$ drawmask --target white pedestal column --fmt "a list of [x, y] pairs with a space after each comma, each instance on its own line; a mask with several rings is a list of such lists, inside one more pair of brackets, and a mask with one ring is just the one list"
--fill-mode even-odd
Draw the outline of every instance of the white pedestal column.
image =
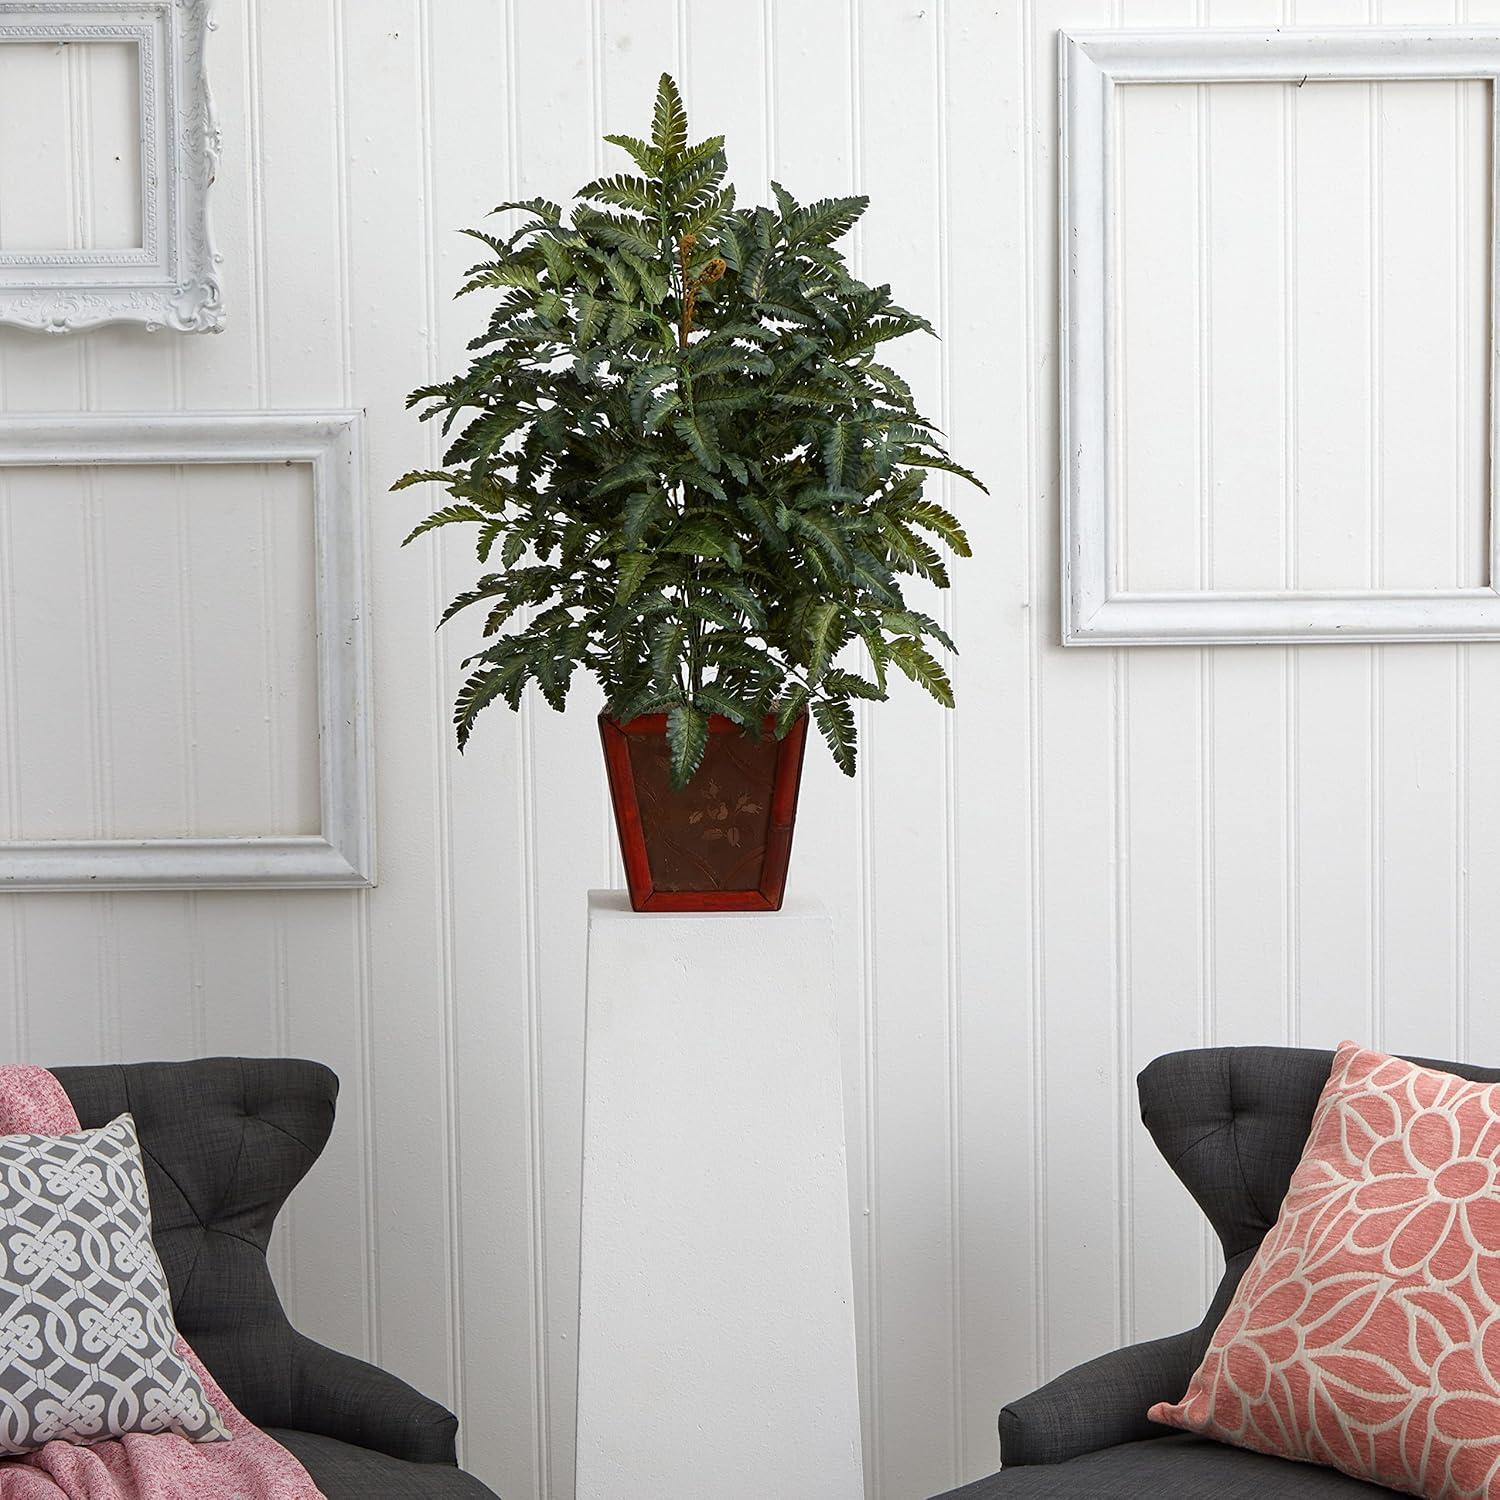
[[577, 1438], [577, 1500], [863, 1500], [848, 1201], [831, 925], [821, 904], [790, 899], [780, 914], [634, 915], [621, 892], [590, 895]]

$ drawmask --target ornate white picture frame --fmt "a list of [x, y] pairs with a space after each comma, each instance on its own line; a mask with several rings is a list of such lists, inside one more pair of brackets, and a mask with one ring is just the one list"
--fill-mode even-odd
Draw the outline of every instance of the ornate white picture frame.
[[124, 43], [136, 48], [140, 110], [141, 245], [136, 249], [0, 253], [0, 323], [54, 335], [111, 323], [130, 323], [181, 332], [219, 332], [224, 320], [218, 272], [208, 221], [208, 199], [219, 161], [220, 141], [205, 68], [205, 46], [210, 25], [208, 0], [0, 0], [0, 45]]
[[[1216, 29], [1061, 33], [1059, 37], [1061, 323], [1062, 637], [1065, 646], [1500, 639], [1500, 465], [1494, 461], [1497, 399], [1495, 319], [1500, 256], [1496, 252], [1495, 217], [1500, 175], [1492, 178], [1490, 200], [1490, 439], [1488, 579], [1484, 587], [1425, 590], [1131, 592], [1121, 587], [1115, 428], [1121, 409], [1117, 363], [1118, 279], [1116, 239], [1117, 85], [1328, 80], [1483, 80], [1490, 83], [1492, 112], [1500, 115], [1500, 32], [1439, 27], [1254, 32]], [[1495, 172], [1500, 174], [1500, 149], [1492, 150]]]
[[362, 413], [345, 411], [325, 413], [267, 412], [17, 416], [0, 421], [0, 467], [304, 463], [311, 468], [314, 513], [321, 831], [311, 836], [0, 841], [0, 891], [270, 887], [365, 887], [375, 883], [368, 670], [366, 641]]

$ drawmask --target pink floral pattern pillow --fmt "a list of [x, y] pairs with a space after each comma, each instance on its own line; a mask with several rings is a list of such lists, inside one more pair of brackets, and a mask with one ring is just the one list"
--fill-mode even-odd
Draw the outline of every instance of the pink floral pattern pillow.
[[1500, 1085], [1479, 1084], [1345, 1043], [1339, 1048], [1303, 1154], [1275, 1224], [1253, 1259], [1182, 1401], [1150, 1408], [1153, 1420], [1261, 1452], [1329, 1466], [1409, 1494], [1500, 1499]]

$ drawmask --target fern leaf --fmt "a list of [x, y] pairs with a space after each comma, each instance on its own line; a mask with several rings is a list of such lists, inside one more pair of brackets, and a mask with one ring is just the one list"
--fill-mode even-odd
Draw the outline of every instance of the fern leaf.
[[733, 540], [721, 525], [708, 516], [691, 516], [679, 525], [662, 545], [661, 551], [710, 558], [724, 558], [730, 556], [738, 550]]
[[393, 493], [426, 483], [438, 483], [447, 484], [451, 482], [452, 476], [444, 470], [419, 470], [406, 473], [393, 483], [390, 488]]
[[662, 174], [667, 183], [675, 189], [706, 181], [705, 170], [722, 173], [727, 170], [727, 162], [722, 159], [725, 137], [719, 135], [709, 137], [684, 149], [672, 163], [664, 165]]
[[790, 518], [792, 525], [813, 543], [821, 554], [834, 564], [840, 572], [847, 572], [851, 565], [851, 557], [847, 545], [829, 517], [819, 512], [792, 512]]
[[622, 534], [627, 545], [633, 548], [638, 546], [657, 511], [665, 505], [665, 498], [658, 489], [638, 491], [629, 496], [626, 501]]
[[642, 425], [645, 433], [656, 433], [670, 415], [682, 408], [682, 398], [678, 390], [672, 389], [661, 393], [656, 401], [645, 415]]
[[940, 665], [919, 641], [911, 637], [900, 637], [888, 643], [889, 658], [914, 682], [921, 686], [942, 706], [950, 708], [954, 707], [954, 697], [950, 681]]
[[582, 199], [601, 202], [653, 217], [658, 209], [657, 197], [649, 181], [623, 173], [612, 176], [599, 178], [579, 189], [576, 196]]
[[636, 137], [623, 134], [606, 134], [603, 138], [605, 142], [612, 144], [626, 151], [641, 171], [652, 177], [660, 172], [663, 164], [660, 153], [652, 146]]
[[[652, 239], [641, 221], [594, 210], [577, 210], [574, 215], [575, 225], [589, 236], [611, 247], [626, 249], [646, 260], [654, 259], [660, 251], [659, 245]], [[622, 290], [630, 284], [625, 282], [620, 284]]]
[[871, 701], [886, 701], [888, 695], [884, 688], [858, 675], [839, 668], [832, 668], [825, 674], [820, 684], [821, 689], [830, 696], [851, 697]]
[[699, 705], [712, 713], [717, 713], [743, 728], [758, 732], [760, 727], [760, 716], [753, 705], [742, 698], [713, 684], [707, 684], [700, 688], [697, 695]]
[[602, 497], [614, 491], [654, 478], [654, 467], [646, 456], [638, 454], [607, 470], [591, 487], [589, 493], [592, 498]]
[[617, 578], [615, 597], [619, 604], [627, 604], [640, 587], [651, 568], [653, 560], [650, 554], [635, 552], [619, 554], [616, 560]]
[[853, 711], [846, 700], [826, 699], [813, 704], [813, 716], [840, 770], [847, 776], [854, 776], [856, 767], [856, 747], [857, 733]]
[[671, 777], [673, 785], [679, 790], [685, 786], [701, 764], [707, 746], [708, 728], [706, 716], [695, 706], [685, 703], [677, 703], [668, 711], [667, 736], [671, 757]]
[[538, 243], [551, 282], [558, 288], [566, 288], [576, 277], [576, 267], [567, 249], [560, 241], [550, 236], [543, 236]]
[[884, 693], [887, 687], [887, 663], [889, 659], [889, 646], [879, 627], [868, 618], [862, 617], [856, 621], [856, 632], [864, 643], [878, 687]]
[[898, 398], [903, 402], [910, 402], [913, 397], [911, 387], [897, 372], [882, 364], [872, 361], [864, 366], [864, 372], [885, 392]]
[[879, 512], [877, 517], [882, 535], [890, 549], [892, 563], [899, 571], [919, 573], [944, 589], [949, 585], [948, 574], [940, 556], [931, 545], [893, 517]]
[[698, 462], [694, 461], [680, 466], [675, 472], [677, 477], [688, 487], [708, 494], [723, 503], [728, 503], [728, 495], [722, 483]]
[[780, 183], [773, 180], [771, 185], [784, 226], [794, 220], [800, 212], [800, 207], [795, 199]]
[[788, 227], [788, 241], [793, 244], [809, 241], [827, 246], [849, 232], [868, 207], [868, 196], [859, 196], [820, 200], [809, 205], [798, 213]]
[[505, 532], [505, 523], [495, 519], [489, 519], [482, 526], [477, 538], [476, 549], [478, 560], [482, 563], [487, 562], [493, 549], [494, 544]]
[[610, 304], [606, 299], [590, 294], [586, 294], [579, 299], [576, 315], [576, 342], [581, 346], [586, 347], [593, 343], [601, 329], [606, 326], [610, 312]]
[[444, 624], [462, 610], [479, 601], [495, 597], [503, 592], [507, 586], [507, 581], [503, 575], [486, 575], [474, 588], [461, 593], [450, 603], [441, 616], [439, 624]]
[[778, 739], [784, 738], [786, 734], [796, 722], [806, 712], [809, 699], [808, 689], [800, 683], [792, 686], [777, 706], [775, 732]]
[[653, 117], [652, 145], [666, 160], [679, 155], [687, 145], [688, 123], [685, 110], [678, 87], [669, 74], [663, 72], [659, 81]]
[[460, 522], [483, 522], [487, 519], [485, 515], [473, 506], [463, 505], [452, 505], [436, 511], [419, 524], [404, 538], [402, 545], [405, 546], [418, 537], [437, 528]]
[[882, 611], [881, 621], [885, 629], [895, 635], [927, 636], [936, 640], [948, 650], [956, 653], [956, 647], [946, 632], [937, 621], [926, 615], [909, 609]]
[[702, 467], [710, 473], [716, 473], [720, 466], [720, 457], [716, 438], [711, 423], [706, 419], [685, 414], [674, 419], [672, 425]]
[[660, 684], [669, 681], [676, 681], [686, 641], [686, 628], [682, 622], [674, 619], [666, 622], [659, 627], [652, 640], [651, 655], [652, 678]]
[[723, 216], [733, 208], [736, 193], [731, 186], [706, 198], [685, 213], [682, 225], [683, 232], [701, 236], [714, 229]]
[[629, 379], [627, 386], [630, 409], [633, 420], [644, 425], [648, 404], [652, 402], [659, 388], [667, 382], [675, 379], [676, 372], [671, 365], [647, 364], [638, 369]]
[[517, 288], [527, 292], [540, 293], [541, 287], [536, 270], [529, 266], [496, 264], [476, 269], [476, 273], [461, 289], [458, 295], [464, 295], [476, 290], [491, 289]]
[[909, 450], [902, 455], [902, 462], [917, 467], [938, 470], [954, 474], [972, 484], [986, 494], [990, 493], [987, 488], [972, 471], [943, 454], [939, 454], [924, 450]]
[[902, 518], [941, 537], [956, 555], [967, 558], [972, 555], [970, 543], [961, 525], [954, 516], [940, 505], [924, 499], [906, 504], [901, 510]]
[[828, 484], [832, 488], [837, 489], [843, 486], [846, 466], [853, 445], [854, 429], [850, 424], [840, 421], [831, 425], [825, 434], [820, 448]]
[[455, 701], [454, 718], [458, 747], [461, 752], [465, 749], [470, 738], [475, 720], [480, 712], [500, 695], [505, 685], [503, 674], [494, 668], [475, 672], [464, 684]]
[[752, 588], [740, 580], [725, 578], [711, 578], [703, 580], [703, 588], [711, 590], [728, 600], [757, 628], [764, 627], [767, 618], [762, 600]]
[[529, 212], [545, 223], [554, 226], [560, 224], [562, 216], [561, 206], [546, 199], [538, 197], [533, 199], [508, 201], [498, 205], [490, 211], [492, 216], [511, 211]]
[[842, 643], [841, 634], [836, 628], [842, 613], [842, 605], [833, 599], [818, 602], [809, 612], [807, 628], [810, 670], [815, 681], [823, 675], [833, 655]]

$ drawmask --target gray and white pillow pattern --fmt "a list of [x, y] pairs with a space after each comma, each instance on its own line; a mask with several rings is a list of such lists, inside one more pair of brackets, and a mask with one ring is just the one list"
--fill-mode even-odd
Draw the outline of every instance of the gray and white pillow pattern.
[[125, 1113], [106, 1126], [67, 1135], [0, 1136], [0, 1455], [21, 1455], [54, 1440], [85, 1444], [130, 1433], [170, 1431], [197, 1442], [225, 1440], [231, 1436], [191, 1368], [176, 1352], [177, 1332], [166, 1278], [152, 1239], [149, 1196], [133, 1118]]

